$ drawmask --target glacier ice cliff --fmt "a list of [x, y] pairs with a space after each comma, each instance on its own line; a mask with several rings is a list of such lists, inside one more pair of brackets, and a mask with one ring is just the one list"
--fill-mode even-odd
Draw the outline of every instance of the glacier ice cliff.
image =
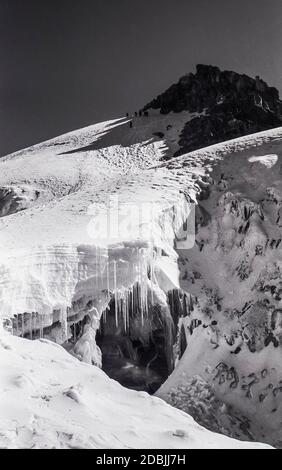
[[[49, 339], [62, 345], [78, 359], [102, 367], [125, 386], [154, 393], [180, 409], [188, 412], [209, 429], [242, 439], [259, 440], [281, 447], [282, 438], [280, 428], [282, 381], [281, 356], [281, 229], [280, 225], [282, 128], [225, 142], [169, 160], [162, 157], [174, 154], [181, 127], [189, 117], [187, 111], [174, 116], [155, 116], [136, 118], [132, 131], [125, 119], [99, 124], [66, 135], [0, 159], [0, 187], [30, 187], [25, 206], [7, 205], [0, 219], [0, 284], [1, 316], [5, 327], [15, 335], [33, 339]], [[114, 224], [122, 232], [112, 235], [108, 226], [108, 203], [116, 197], [120, 216]], [[108, 236], [101, 236], [99, 230], [106, 228]], [[172, 130], [167, 124], [173, 121]]]

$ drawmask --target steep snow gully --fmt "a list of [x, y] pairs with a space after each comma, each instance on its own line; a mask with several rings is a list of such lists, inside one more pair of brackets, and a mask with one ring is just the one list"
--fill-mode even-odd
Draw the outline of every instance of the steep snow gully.
[[281, 228], [282, 128], [276, 129], [218, 144], [173, 159], [182, 126], [195, 115], [184, 112], [163, 117], [157, 113], [132, 119], [133, 127], [124, 119], [103, 123], [73, 132], [0, 159], [0, 189], [2, 196], [0, 227], [0, 287], [1, 315], [4, 327], [14, 335], [31, 339], [48, 339], [62, 345], [76, 358], [102, 368], [109, 376], [128, 388], [153, 393], [189, 414], [210, 430], [245, 440], [258, 440], [282, 447], [282, 374], [281, 359], [282, 325]]

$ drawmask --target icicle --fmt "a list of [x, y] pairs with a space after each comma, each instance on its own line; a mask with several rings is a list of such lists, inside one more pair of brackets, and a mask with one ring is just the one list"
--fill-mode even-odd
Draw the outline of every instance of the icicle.
[[30, 313], [30, 338], [32, 341], [32, 313]]
[[157, 283], [156, 279], [155, 270], [155, 266], [157, 258], [161, 256], [161, 250], [162, 249], [158, 248], [151, 247], [149, 253], [148, 252], [149, 259], [148, 264], [150, 272], [151, 284], [151, 304], [154, 305], [154, 290], [153, 286]]
[[133, 285], [131, 293], [131, 314], [133, 318], [134, 308], [134, 285]]
[[147, 258], [146, 261], [146, 268], [145, 272], [144, 287], [144, 304], [145, 312], [148, 319], [148, 288], [147, 269]]
[[16, 335], [19, 336], [19, 328], [18, 319], [18, 315], [15, 316], [16, 324]]
[[141, 323], [143, 327], [144, 322], [144, 318], [143, 303], [142, 294], [143, 294], [142, 290], [143, 285], [142, 280], [142, 267], [141, 262], [142, 248], [139, 249], [138, 258], [138, 282], [139, 286], [138, 299], [138, 303], [140, 308], [141, 314]]
[[97, 255], [96, 256], [96, 268], [97, 284], [97, 289], [99, 292], [100, 288], [100, 255], [101, 257], [100, 251], [100, 247], [97, 247], [96, 250]]
[[127, 320], [127, 315], [128, 315], [127, 311], [127, 307], [128, 301], [127, 303], [128, 295], [128, 291], [125, 291], [124, 294], [124, 315], [123, 313], [124, 319], [124, 328], [126, 333], [128, 327]]
[[125, 329], [125, 312], [124, 295], [124, 290], [122, 290], [122, 292], [120, 294], [120, 312], [121, 320], [123, 325], [124, 331]]
[[24, 336], [24, 315], [23, 313], [21, 318], [22, 322], [22, 339]]
[[98, 291], [98, 283], [97, 268], [97, 248], [95, 245], [95, 290]]
[[107, 261], [106, 268], [107, 284], [107, 288], [109, 298], [110, 296], [110, 291], [109, 276], [109, 259]]
[[114, 277], [114, 291], [115, 309], [115, 319], [116, 327], [118, 327], [118, 302], [117, 287], [116, 270], [116, 262], [114, 259], [113, 263], [113, 267], [114, 273], [113, 271]]
[[96, 252], [97, 252], [96, 261], [96, 270], [97, 284], [97, 288], [99, 292], [100, 288], [100, 249], [101, 248], [97, 247]]
[[155, 253], [153, 249], [152, 250], [150, 268], [151, 287], [151, 303], [153, 307], [154, 301], [153, 289], [154, 279], [154, 274], [155, 276], [154, 269], [155, 271], [154, 263], [154, 259]]
[[40, 331], [40, 338], [43, 338], [44, 337], [43, 326], [43, 320], [42, 322], [43, 318], [42, 315], [39, 315]]
[[116, 315], [116, 324], [117, 322], [116, 326], [118, 326], [119, 322], [119, 293], [120, 292], [116, 291], [116, 313], [115, 311]]
[[35, 312], [32, 312], [32, 321], [33, 325], [34, 337], [36, 340], [37, 329], [36, 314]]
[[[109, 302], [111, 297], [110, 293], [110, 289], [109, 272], [109, 251], [107, 254], [106, 267], [105, 265], [106, 271], [106, 280], [107, 290], [108, 302]], [[103, 313], [102, 317], [102, 321], [105, 322], [106, 322], [107, 318], [107, 312], [108, 308], [106, 308]]]
[[62, 340], [63, 342], [68, 341], [68, 332], [67, 315], [67, 309], [66, 307], [62, 307], [61, 310], [61, 324]]
[[129, 330], [129, 310], [130, 294], [130, 290], [128, 290], [125, 292], [124, 303], [124, 307], [125, 311], [124, 315], [125, 327], [125, 331]]
[[108, 307], [106, 307], [103, 313], [102, 320], [103, 323], [106, 323], [107, 319], [107, 317]]
[[125, 320], [125, 313], [124, 296], [124, 292], [121, 293], [120, 302], [120, 314], [122, 318], [122, 320], [124, 331], [126, 331]]
[[99, 246], [98, 252], [98, 256], [99, 268], [98, 266], [99, 279], [98, 288], [100, 285], [100, 289], [104, 288], [103, 287], [102, 270], [102, 260], [101, 249]]
[[130, 298], [130, 294], [131, 290], [130, 289], [127, 293], [126, 302], [126, 307], [127, 323], [127, 328], [129, 331], [129, 310]]

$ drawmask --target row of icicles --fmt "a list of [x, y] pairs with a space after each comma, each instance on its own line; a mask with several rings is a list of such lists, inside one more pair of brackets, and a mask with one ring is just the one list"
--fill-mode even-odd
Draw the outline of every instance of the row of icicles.
[[[124, 287], [118, 288], [117, 272], [117, 266], [118, 262], [114, 259], [113, 264], [113, 274], [114, 280], [113, 293], [115, 312], [115, 324], [117, 328], [122, 320], [125, 332], [129, 327], [130, 317], [135, 313], [140, 314], [141, 324], [142, 326], [144, 323], [144, 318], [148, 317], [149, 309], [149, 305], [154, 305], [154, 297], [153, 286], [157, 283], [155, 273], [155, 263], [157, 258], [161, 256], [161, 250], [159, 249], [154, 250], [143, 248], [139, 248], [137, 251], [137, 262], [135, 266], [135, 273], [132, 273], [132, 278], [136, 281], [129, 287]], [[108, 292], [110, 296], [108, 269], [108, 263], [106, 264]], [[103, 313], [103, 320], [105, 323], [109, 306]]]
[[[115, 323], [117, 328], [122, 320], [125, 331], [129, 328], [129, 317], [135, 312], [139, 314], [141, 323], [143, 325], [145, 316], [148, 316], [149, 306], [154, 304], [154, 299], [153, 286], [157, 283], [155, 273], [155, 267], [156, 259], [161, 256], [161, 249], [143, 248], [134, 247], [130, 248], [138, 261], [135, 264], [129, 263], [130, 276], [132, 276], [132, 285], [129, 287], [119, 287], [118, 270], [118, 266], [119, 260], [114, 259], [109, 262], [109, 255], [106, 262], [102, 263], [103, 253], [102, 249], [96, 249], [95, 260], [98, 274], [95, 278], [95, 292], [99, 286], [101, 289], [106, 287], [109, 298], [109, 303], [114, 298], [115, 316]], [[3, 322], [3, 327], [14, 335], [25, 337], [32, 339], [39, 338], [43, 338], [45, 333], [48, 335], [52, 327], [44, 325], [44, 316], [36, 312], [15, 315], [12, 319], [6, 318]], [[62, 337], [67, 340], [68, 336], [68, 324], [70, 308], [65, 307], [56, 311], [56, 317], [61, 326], [62, 333]], [[109, 266], [112, 265], [112, 291], [110, 288], [110, 277]], [[106, 321], [109, 304], [108, 307], [103, 313], [103, 321]]]

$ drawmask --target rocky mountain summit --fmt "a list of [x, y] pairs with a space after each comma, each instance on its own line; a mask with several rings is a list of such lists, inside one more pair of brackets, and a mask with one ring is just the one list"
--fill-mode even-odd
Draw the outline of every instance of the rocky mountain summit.
[[180, 135], [179, 144], [180, 148], [175, 155], [179, 155], [223, 141], [249, 134], [281, 126], [282, 122], [282, 103], [277, 89], [269, 86], [258, 76], [254, 79], [244, 74], [240, 74], [232, 71], [221, 71], [218, 67], [199, 64], [196, 68], [196, 74], [191, 73], [180, 78], [178, 82], [172, 85], [163, 93], [144, 107], [145, 111], [152, 109], [159, 109], [161, 114], [176, 113], [187, 111], [196, 114], [184, 127]]

